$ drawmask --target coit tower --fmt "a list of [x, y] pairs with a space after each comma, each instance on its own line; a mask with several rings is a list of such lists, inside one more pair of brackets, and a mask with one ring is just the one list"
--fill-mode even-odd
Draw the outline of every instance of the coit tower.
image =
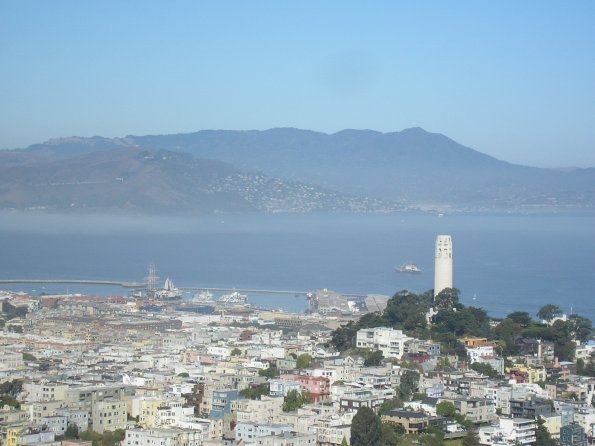
[[450, 235], [438, 235], [436, 239], [435, 250], [435, 270], [434, 293], [434, 298], [439, 293], [446, 288], [453, 288], [452, 243], [452, 239]]

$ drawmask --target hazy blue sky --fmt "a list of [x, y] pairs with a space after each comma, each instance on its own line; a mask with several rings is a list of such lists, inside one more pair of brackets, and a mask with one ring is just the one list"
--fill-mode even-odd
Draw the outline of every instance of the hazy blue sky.
[[446, 135], [470, 147], [508, 161], [539, 166], [595, 166], [595, 1], [412, 1], [406, 2], [286, 1], [53, 1], [0, 0], [0, 148], [21, 147], [53, 137], [191, 132], [203, 129], [263, 129], [288, 126], [331, 132], [347, 128], [368, 128], [386, 132], [417, 126]]

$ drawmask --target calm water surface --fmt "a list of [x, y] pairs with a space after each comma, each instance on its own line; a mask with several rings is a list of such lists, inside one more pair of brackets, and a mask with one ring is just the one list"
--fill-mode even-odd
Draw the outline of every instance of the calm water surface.
[[[133, 217], [59, 216], [48, 215], [0, 214], [0, 278], [55, 278], [139, 281], [146, 276], [148, 263], [154, 262], [162, 279], [168, 276], [179, 286], [190, 286], [309, 290], [327, 288], [346, 293], [378, 293], [390, 295], [402, 289], [423, 292], [433, 287], [433, 256], [436, 234], [450, 234], [453, 238], [455, 286], [460, 289], [463, 303], [486, 308], [493, 316], [502, 316], [517, 310], [529, 311], [533, 316], [544, 303], [552, 303], [595, 319], [595, 212], [565, 212], [561, 213], [436, 215], [428, 214], [355, 215], [309, 215], [225, 216], [189, 219]], [[4, 285], [0, 288], [40, 292], [82, 292], [104, 294], [123, 294], [125, 290], [118, 288], [68, 285], [31, 285], [13, 286]], [[306, 300], [291, 296], [250, 296], [251, 303], [300, 311], [306, 308]], [[395, 266], [412, 261], [423, 269], [422, 275], [395, 274]]]

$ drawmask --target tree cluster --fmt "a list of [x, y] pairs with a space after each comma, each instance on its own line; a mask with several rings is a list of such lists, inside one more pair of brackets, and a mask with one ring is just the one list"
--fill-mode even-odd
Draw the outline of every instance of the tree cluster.
[[[365, 314], [356, 322], [351, 322], [335, 330], [332, 334], [331, 342], [340, 352], [353, 348], [358, 330], [383, 326], [402, 330], [409, 335], [422, 339], [432, 339], [441, 343], [442, 353], [455, 354], [463, 357], [467, 354], [458, 339], [467, 336], [476, 336], [496, 340], [500, 354], [504, 356], [513, 355], [519, 351], [515, 341], [520, 337], [534, 338], [553, 342], [555, 354], [560, 360], [570, 360], [574, 357], [575, 341], [585, 342], [593, 333], [590, 319], [575, 314], [566, 320], [556, 319], [562, 312], [560, 308], [550, 303], [541, 308], [537, 314], [539, 318], [550, 322], [549, 325], [533, 320], [528, 312], [518, 311], [511, 313], [494, 328], [490, 327], [490, 319], [485, 309], [465, 306], [459, 302], [459, 289], [447, 288], [439, 293], [434, 299], [432, 291], [417, 294], [404, 290], [397, 293], [388, 301], [385, 311]], [[432, 307], [437, 312], [433, 317], [431, 325], [427, 323], [426, 316]], [[493, 373], [486, 368], [488, 375]]]
[[270, 391], [270, 383], [264, 383], [256, 386], [253, 386], [243, 389], [239, 392], [242, 397], [254, 400], [260, 399], [262, 395], [268, 395]]
[[11, 381], [6, 381], [0, 384], [0, 407], [6, 405], [11, 406], [16, 408], [20, 408], [20, 404], [16, 398], [22, 390], [23, 386], [23, 381], [20, 379], [15, 379]]
[[313, 399], [310, 393], [306, 391], [299, 392], [296, 390], [292, 390], [288, 392], [287, 396], [285, 396], [284, 401], [282, 408], [284, 412], [294, 411], [306, 404], [312, 403]]
[[114, 446], [119, 445], [125, 436], [125, 429], [117, 429], [113, 431], [106, 431], [102, 434], [93, 431], [89, 431], [83, 432], [79, 434], [79, 439], [87, 441], [92, 441], [92, 446]]

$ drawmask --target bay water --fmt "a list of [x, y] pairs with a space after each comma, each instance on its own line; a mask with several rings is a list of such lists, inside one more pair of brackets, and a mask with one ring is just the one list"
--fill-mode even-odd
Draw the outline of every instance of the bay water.
[[[162, 280], [169, 276], [177, 286], [313, 291], [321, 287], [346, 293], [392, 295], [401, 289], [422, 292], [433, 288], [435, 239], [438, 234], [449, 234], [453, 237], [454, 286], [460, 289], [463, 304], [486, 308], [491, 316], [503, 316], [514, 311], [528, 311], [532, 316], [546, 303], [558, 304], [567, 313], [579, 313], [595, 321], [595, 212], [591, 211], [449, 214], [415, 213], [347, 215], [332, 214], [224, 215], [190, 218], [133, 216], [61, 215], [7, 212], [0, 214], [0, 279], [79, 279], [140, 281], [146, 276], [149, 263], [154, 263]], [[26, 291], [32, 293], [87, 293], [103, 295], [126, 295], [127, 290], [117, 287], [63, 284], [0, 284], [0, 289]], [[287, 295], [249, 294], [249, 301], [260, 307], [302, 311], [307, 308], [306, 298]], [[424, 271], [420, 274], [399, 274], [394, 269], [405, 263], [415, 263]]]

